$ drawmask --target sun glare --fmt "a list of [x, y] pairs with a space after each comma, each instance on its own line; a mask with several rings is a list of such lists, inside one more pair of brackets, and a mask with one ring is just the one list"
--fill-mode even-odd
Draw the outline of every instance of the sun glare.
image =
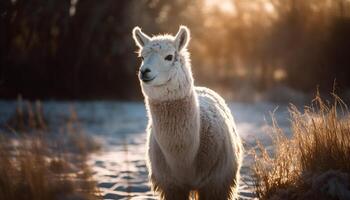
[[234, 5], [233, 1], [229, 0], [205, 0], [205, 6], [210, 9], [216, 8], [223, 12], [228, 13], [234, 14], [236, 11], [235, 5]]
[[[237, 13], [235, 2], [234, 0], [205, 0], [205, 7], [209, 10], [218, 9], [218, 10], [228, 14], [233, 14], [233, 15]], [[240, 5], [244, 5], [247, 10], [256, 11], [262, 11], [266, 13], [271, 14], [275, 13], [275, 9], [274, 5], [270, 2], [265, 0], [260, 0], [262, 1], [245, 1]]]
[[264, 2], [264, 6], [263, 6], [265, 11], [269, 13], [273, 13], [275, 10], [274, 5], [272, 3], [268, 2]]

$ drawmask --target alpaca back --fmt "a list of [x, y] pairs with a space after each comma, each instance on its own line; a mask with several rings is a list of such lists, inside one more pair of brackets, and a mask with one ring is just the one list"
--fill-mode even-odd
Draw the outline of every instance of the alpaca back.
[[[195, 87], [196, 94], [197, 93], [200, 111], [200, 146], [197, 154], [196, 165], [196, 169], [198, 177], [202, 177], [198, 185], [206, 184], [208, 180], [215, 178], [219, 181], [226, 181], [230, 182], [237, 179], [231, 179], [234, 177], [238, 178], [238, 173], [242, 157], [242, 150], [241, 142], [236, 130], [232, 115], [224, 100], [212, 90], [202, 87]], [[233, 174], [227, 174], [231, 172]]]

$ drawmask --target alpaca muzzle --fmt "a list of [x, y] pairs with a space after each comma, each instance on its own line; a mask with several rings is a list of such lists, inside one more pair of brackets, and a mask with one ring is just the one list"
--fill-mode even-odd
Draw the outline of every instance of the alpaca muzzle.
[[151, 70], [147, 68], [145, 69], [140, 71], [140, 73], [139, 77], [142, 81], [146, 83], [151, 81], [155, 79], [155, 77], [150, 77], [150, 74]]

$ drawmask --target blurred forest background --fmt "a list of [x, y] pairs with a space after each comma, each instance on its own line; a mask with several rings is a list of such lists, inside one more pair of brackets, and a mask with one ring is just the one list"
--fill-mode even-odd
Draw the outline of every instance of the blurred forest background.
[[0, 98], [14, 98], [20, 93], [26, 98], [87, 99], [114, 99], [137, 100], [142, 99], [136, 74], [140, 61], [135, 53], [137, 49], [131, 37], [131, 29], [138, 24], [146, 34], [167, 33], [176, 33], [180, 24], [186, 25], [191, 29], [192, 37], [190, 48], [194, 73], [197, 85], [204, 85], [218, 90], [232, 99], [246, 100], [258, 93], [286, 90], [301, 91], [305, 93], [313, 92], [318, 85], [320, 90], [331, 91], [334, 79], [341, 91], [350, 94], [350, 80], [350, 0], [168, 0], [12, 0], [1, 0], [0, 8]]

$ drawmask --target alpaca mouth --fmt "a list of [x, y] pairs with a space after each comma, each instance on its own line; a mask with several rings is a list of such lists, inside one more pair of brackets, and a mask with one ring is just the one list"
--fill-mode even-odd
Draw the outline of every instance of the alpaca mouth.
[[156, 78], [157, 77], [150, 78], [146, 78], [142, 77], [141, 80], [146, 83], [150, 82]]
[[166, 82], [158, 85], [153, 86], [155, 87], [159, 87], [167, 85], [171, 80], [173, 78], [169, 78]]

